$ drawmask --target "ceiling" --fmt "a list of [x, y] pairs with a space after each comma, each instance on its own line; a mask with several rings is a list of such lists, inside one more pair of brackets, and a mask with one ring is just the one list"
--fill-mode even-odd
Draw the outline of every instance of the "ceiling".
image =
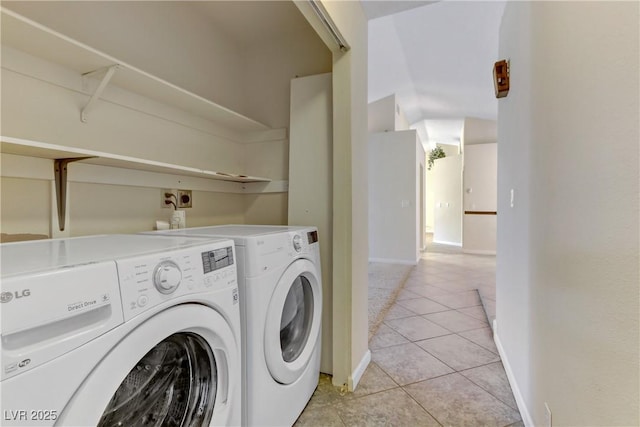
[[415, 0], [362, 0], [364, 10], [366, 15], [369, 20], [397, 13], [402, 11], [411, 9], [436, 2], [437, 1]]
[[498, 60], [498, 37], [505, 1], [441, 1], [435, 2], [362, 0], [364, 10], [369, 19], [369, 103], [395, 93], [397, 102], [413, 128], [417, 129], [424, 144], [458, 144], [461, 136], [463, 119], [467, 117], [495, 120], [497, 116], [497, 100], [494, 94], [492, 75], [493, 64]]
[[258, 40], [262, 41], [293, 36], [308, 29], [309, 25], [293, 1], [256, 0], [250, 1], [199, 1], [187, 2], [183, 4], [189, 4], [210, 21], [214, 25], [242, 47], [247, 47]]

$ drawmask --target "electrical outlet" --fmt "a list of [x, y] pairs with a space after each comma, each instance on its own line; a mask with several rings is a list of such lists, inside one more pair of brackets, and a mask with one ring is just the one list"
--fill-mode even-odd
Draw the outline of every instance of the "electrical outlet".
[[178, 194], [178, 190], [174, 189], [161, 189], [161, 202], [162, 208], [168, 208], [177, 209]]
[[552, 416], [551, 411], [547, 403], [545, 401], [544, 405], [545, 409], [545, 427], [552, 427]]
[[177, 202], [178, 208], [191, 208], [192, 206], [192, 191], [190, 190], [178, 190], [177, 194], [179, 195], [177, 197], [178, 203]]

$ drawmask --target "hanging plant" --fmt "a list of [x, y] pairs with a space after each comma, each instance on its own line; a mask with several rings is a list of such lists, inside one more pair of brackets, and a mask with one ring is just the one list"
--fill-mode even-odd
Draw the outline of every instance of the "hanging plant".
[[428, 170], [431, 170], [434, 164], [434, 161], [437, 159], [446, 157], [446, 155], [444, 151], [441, 147], [437, 147], [433, 149], [432, 149], [429, 154], [428, 165]]

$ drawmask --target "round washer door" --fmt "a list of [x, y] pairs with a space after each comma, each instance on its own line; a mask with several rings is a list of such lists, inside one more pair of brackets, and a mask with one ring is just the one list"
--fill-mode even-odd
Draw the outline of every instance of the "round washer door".
[[273, 378], [281, 384], [290, 384], [299, 378], [309, 362], [315, 350], [318, 337], [320, 332], [322, 305], [322, 293], [320, 275], [313, 263], [306, 259], [297, 259], [284, 272], [274, 290], [267, 310], [264, 339], [265, 356], [268, 368]]
[[73, 399], [61, 415], [59, 422], [65, 425], [130, 426], [188, 426], [225, 425], [230, 424], [234, 405], [230, 399], [233, 395], [232, 388], [239, 387], [241, 379], [236, 341], [229, 326], [223, 317], [214, 310], [198, 304], [186, 304], [170, 308], [155, 315], [138, 326], [121, 340], [104, 358], [76, 392]]

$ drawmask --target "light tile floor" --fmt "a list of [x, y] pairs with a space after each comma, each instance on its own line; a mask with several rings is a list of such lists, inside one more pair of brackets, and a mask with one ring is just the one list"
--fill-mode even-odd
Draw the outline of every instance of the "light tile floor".
[[350, 393], [332, 386], [330, 376], [321, 375], [319, 386], [295, 426], [497, 426], [523, 426], [515, 401], [494, 343], [485, 308], [492, 317], [495, 312], [495, 257], [466, 255], [454, 250], [430, 245], [430, 251], [424, 254], [418, 265], [403, 277], [399, 268], [393, 275], [372, 269], [370, 277], [387, 274], [382, 281], [389, 290], [405, 278], [403, 286], [389, 294], [396, 298], [391, 306], [373, 314], [383, 314], [382, 321], [373, 328], [369, 346], [372, 353], [372, 360], [355, 392]]

